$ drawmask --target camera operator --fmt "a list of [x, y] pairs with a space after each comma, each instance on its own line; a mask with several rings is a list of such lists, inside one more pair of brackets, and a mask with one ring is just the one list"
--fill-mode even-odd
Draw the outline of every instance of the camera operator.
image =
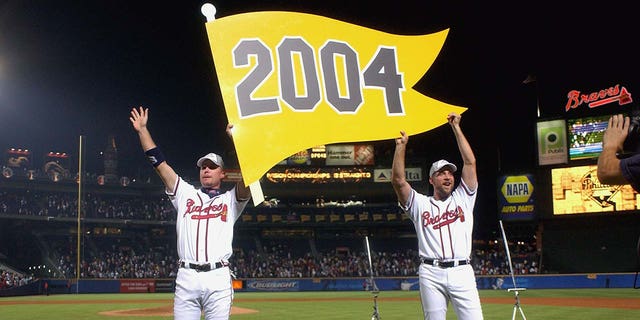
[[624, 151], [624, 144], [630, 131], [630, 117], [618, 114], [610, 117], [607, 128], [604, 133], [603, 138], [602, 151], [598, 159], [597, 168], [597, 172], [598, 180], [604, 184], [615, 185], [630, 184], [636, 191], [640, 192], [640, 153], [636, 153], [628, 157], [622, 158], [617, 157]]

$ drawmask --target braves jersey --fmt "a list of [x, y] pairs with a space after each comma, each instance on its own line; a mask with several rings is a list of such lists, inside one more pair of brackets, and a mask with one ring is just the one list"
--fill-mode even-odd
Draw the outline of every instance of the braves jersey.
[[177, 235], [177, 249], [179, 258], [185, 261], [202, 263], [227, 261], [232, 254], [233, 227], [235, 223], [247, 204], [248, 200], [238, 201], [235, 188], [211, 198], [204, 192], [178, 177], [173, 194], [167, 193], [174, 207], [177, 211], [176, 227]]
[[441, 201], [417, 192], [413, 188], [406, 204], [398, 204], [414, 224], [418, 239], [420, 257], [441, 260], [458, 260], [470, 258], [472, 247], [473, 213], [477, 190], [470, 190], [462, 180], [448, 198]]

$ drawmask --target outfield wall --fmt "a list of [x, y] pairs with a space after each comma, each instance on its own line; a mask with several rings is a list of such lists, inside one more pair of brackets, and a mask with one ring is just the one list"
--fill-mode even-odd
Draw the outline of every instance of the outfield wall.
[[[630, 288], [634, 286], [635, 273], [631, 274], [584, 274], [562, 275], [532, 275], [515, 277], [515, 281], [518, 288], [537, 289], [574, 288]], [[346, 279], [324, 279], [249, 279], [243, 280], [243, 289], [236, 291], [356, 291], [368, 289], [368, 278]], [[394, 278], [376, 278], [375, 283], [380, 291], [393, 290], [418, 290], [418, 277], [412, 277], [402, 278], [396, 277]], [[478, 289], [506, 289], [514, 287], [511, 277], [478, 276], [476, 280]]]
[[[78, 282], [59, 279], [45, 279], [17, 288], [0, 290], [0, 296], [34, 295], [46, 294], [44, 283], [48, 283], [48, 294], [83, 293], [136, 293], [175, 292], [175, 279], [156, 279], [82, 280]], [[357, 291], [370, 290], [370, 283], [369, 278], [294, 278], [292, 279], [246, 279], [234, 281], [234, 289], [239, 292], [271, 292], [294, 291]], [[515, 277], [516, 287], [530, 289], [563, 289], [586, 288], [633, 288], [635, 284], [640, 287], [640, 279], [635, 283], [637, 277], [636, 273], [619, 273], [615, 274], [582, 274], [560, 275], [524, 275]], [[418, 277], [395, 277], [393, 278], [375, 278], [375, 284], [381, 291], [400, 290], [418, 290]], [[505, 290], [514, 287], [511, 276], [477, 276], [477, 287], [482, 290], [486, 289]]]

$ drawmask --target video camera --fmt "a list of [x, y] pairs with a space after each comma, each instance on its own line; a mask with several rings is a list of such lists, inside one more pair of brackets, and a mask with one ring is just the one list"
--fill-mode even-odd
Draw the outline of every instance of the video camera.
[[624, 142], [623, 147], [623, 152], [620, 157], [627, 157], [640, 152], [640, 108], [636, 106], [633, 106], [629, 115], [630, 121], [629, 132]]

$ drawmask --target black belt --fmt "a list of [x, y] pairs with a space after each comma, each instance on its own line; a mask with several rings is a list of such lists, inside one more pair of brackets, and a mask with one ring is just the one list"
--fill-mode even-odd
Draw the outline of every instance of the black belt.
[[187, 263], [181, 260], [180, 265], [180, 267], [183, 268], [192, 269], [197, 271], [198, 272], [205, 272], [217, 269], [230, 265], [226, 262], [204, 263], [205, 264]]
[[449, 268], [464, 265], [470, 264], [470, 260], [466, 259], [467, 260], [451, 260], [445, 261], [426, 258], [422, 260], [423, 263], [434, 266], [442, 268]]

